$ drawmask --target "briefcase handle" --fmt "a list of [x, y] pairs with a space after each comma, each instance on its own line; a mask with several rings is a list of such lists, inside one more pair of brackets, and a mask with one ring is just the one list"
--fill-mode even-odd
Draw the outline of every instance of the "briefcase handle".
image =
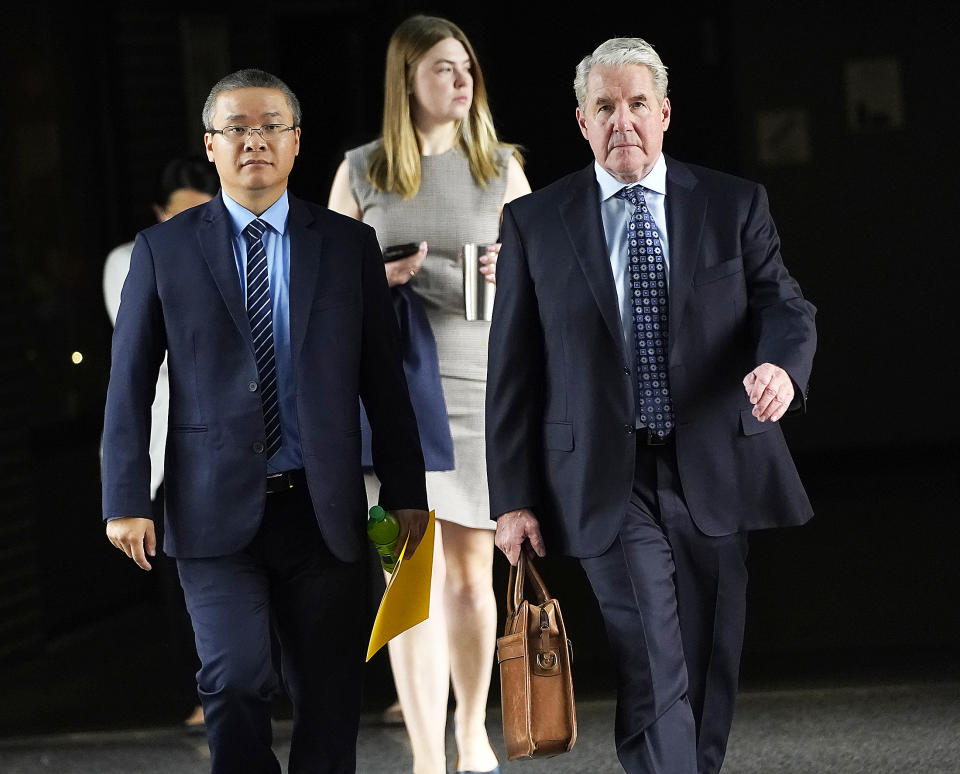
[[512, 619], [524, 598], [524, 577], [529, 577], [538, 603], [543, 604], [551, 597], [532, 559], [528, 557], [525, 551], [521, 550], [517, 565], [510, 566], [507, 588], [507, 620]]

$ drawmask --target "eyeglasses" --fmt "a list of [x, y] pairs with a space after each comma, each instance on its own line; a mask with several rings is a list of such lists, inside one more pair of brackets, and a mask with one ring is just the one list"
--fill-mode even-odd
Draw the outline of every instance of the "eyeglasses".
[[296, 127], [278, 123], [273, 123], [269, 124], [265, 124], [259, 127], [252, 127], [237, 125], [226, 126], [222, 129], [213, 129], [209, 130], [211, 134], [222, 134], [225, 139], [235, 143], [242, 142], [252, 136], [253, 132], [258, 132], [263, 140], [273, 140], [281, 138], [285, 132], [293, 131]]

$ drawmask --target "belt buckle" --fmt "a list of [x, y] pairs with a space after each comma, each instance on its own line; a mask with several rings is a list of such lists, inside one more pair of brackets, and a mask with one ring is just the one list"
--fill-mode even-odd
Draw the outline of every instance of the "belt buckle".
[[660, 447], [665, 446], [667, 442], [665, 437], [661, 437], [655, 433], [649, 428], [645, 428], [646, 432], [646, 445], [650, 447]]
[[267, 484], [266, 488], [267, 494], [279, 493], [285, 491], [282, 485], [286, 482], [286, 491], [293, 488], [293, 479], [289, 472], [284, 471], [268, 475], [266, 479]]

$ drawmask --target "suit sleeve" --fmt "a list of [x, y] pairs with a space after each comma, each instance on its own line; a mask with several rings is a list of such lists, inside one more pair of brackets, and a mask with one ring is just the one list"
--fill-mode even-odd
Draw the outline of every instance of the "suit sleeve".
[[151, 467], [149, 454], [151, 423], [151, 406], [154, 399], [158, 373], [166, 350], [166, 338], [155, 273], [153, 252], [146, 237], [141, 233], [134, 244], [129, 273], [124, 284], [112, 342], [111, 367], [104, 418], [102, 477], [103, 514], [105, 520], [134, 516], [151, 518]]
[[497, 292], [489, 341], [486, 401], [486, 454], [491, 513], [492, 518], [520, 508], [536, 509], [541, 502], [543, 459], [542, 428], [545, 387], [544, 340], [534, 282], [528, 263], [528, 257], [509, 204], [503, 209], [502, 244], [497, 263]]
[[763, 186], [757, 184], [742, 236], [743, 254], [750, 311], [751, 334], [755, 350], [755, 365], [767, 362], [780, 366], [787, 372], [798, 388], [793, 408], [804, 408], [817, 338], [814, 320], [816, 308], [804, 298], [797, 283], [784, 266], [780, 253], [780, 240], [769, 210], [767, 195]]
[[425, 468], [415, 416], [410, 400], [402, 365], [399, 329], [383, 268], [383, 258], [373, 230], [369, 228], [362, 255], [363, 315], [363, 329], [360, 384], [361, 398], [369, 420], [372, 433], [371, 448], [374, 468], [381, 484], [380, 504], [389, 509], [413, 508], [426, 509]]

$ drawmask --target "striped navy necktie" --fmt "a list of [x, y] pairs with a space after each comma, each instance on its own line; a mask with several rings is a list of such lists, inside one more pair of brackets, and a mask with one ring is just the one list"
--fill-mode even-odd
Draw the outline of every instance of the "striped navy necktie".
[[273, 331], [272, 308], [267, 257], [262, 237], [268, 225], [260, 219], [255, 219], [243, 230], [248, 244], [246, 275], [246, 305], [259, 377], [259, 388], [264, 419], [266, 455], [269, 460], [281, 447], [281, 432]]
[[669, 434], [675, 423], [668, 381], [668, 299], [665, 262], [658, 229], [646, 204], [641, 185], [620, 190], [616, 195], [632, 204], [635, 210], [629, 219], [627, 232], [629, 288], [632, 305], [636, 354], [637, 389], [640, 420], [644, 425], [661, 438]]

